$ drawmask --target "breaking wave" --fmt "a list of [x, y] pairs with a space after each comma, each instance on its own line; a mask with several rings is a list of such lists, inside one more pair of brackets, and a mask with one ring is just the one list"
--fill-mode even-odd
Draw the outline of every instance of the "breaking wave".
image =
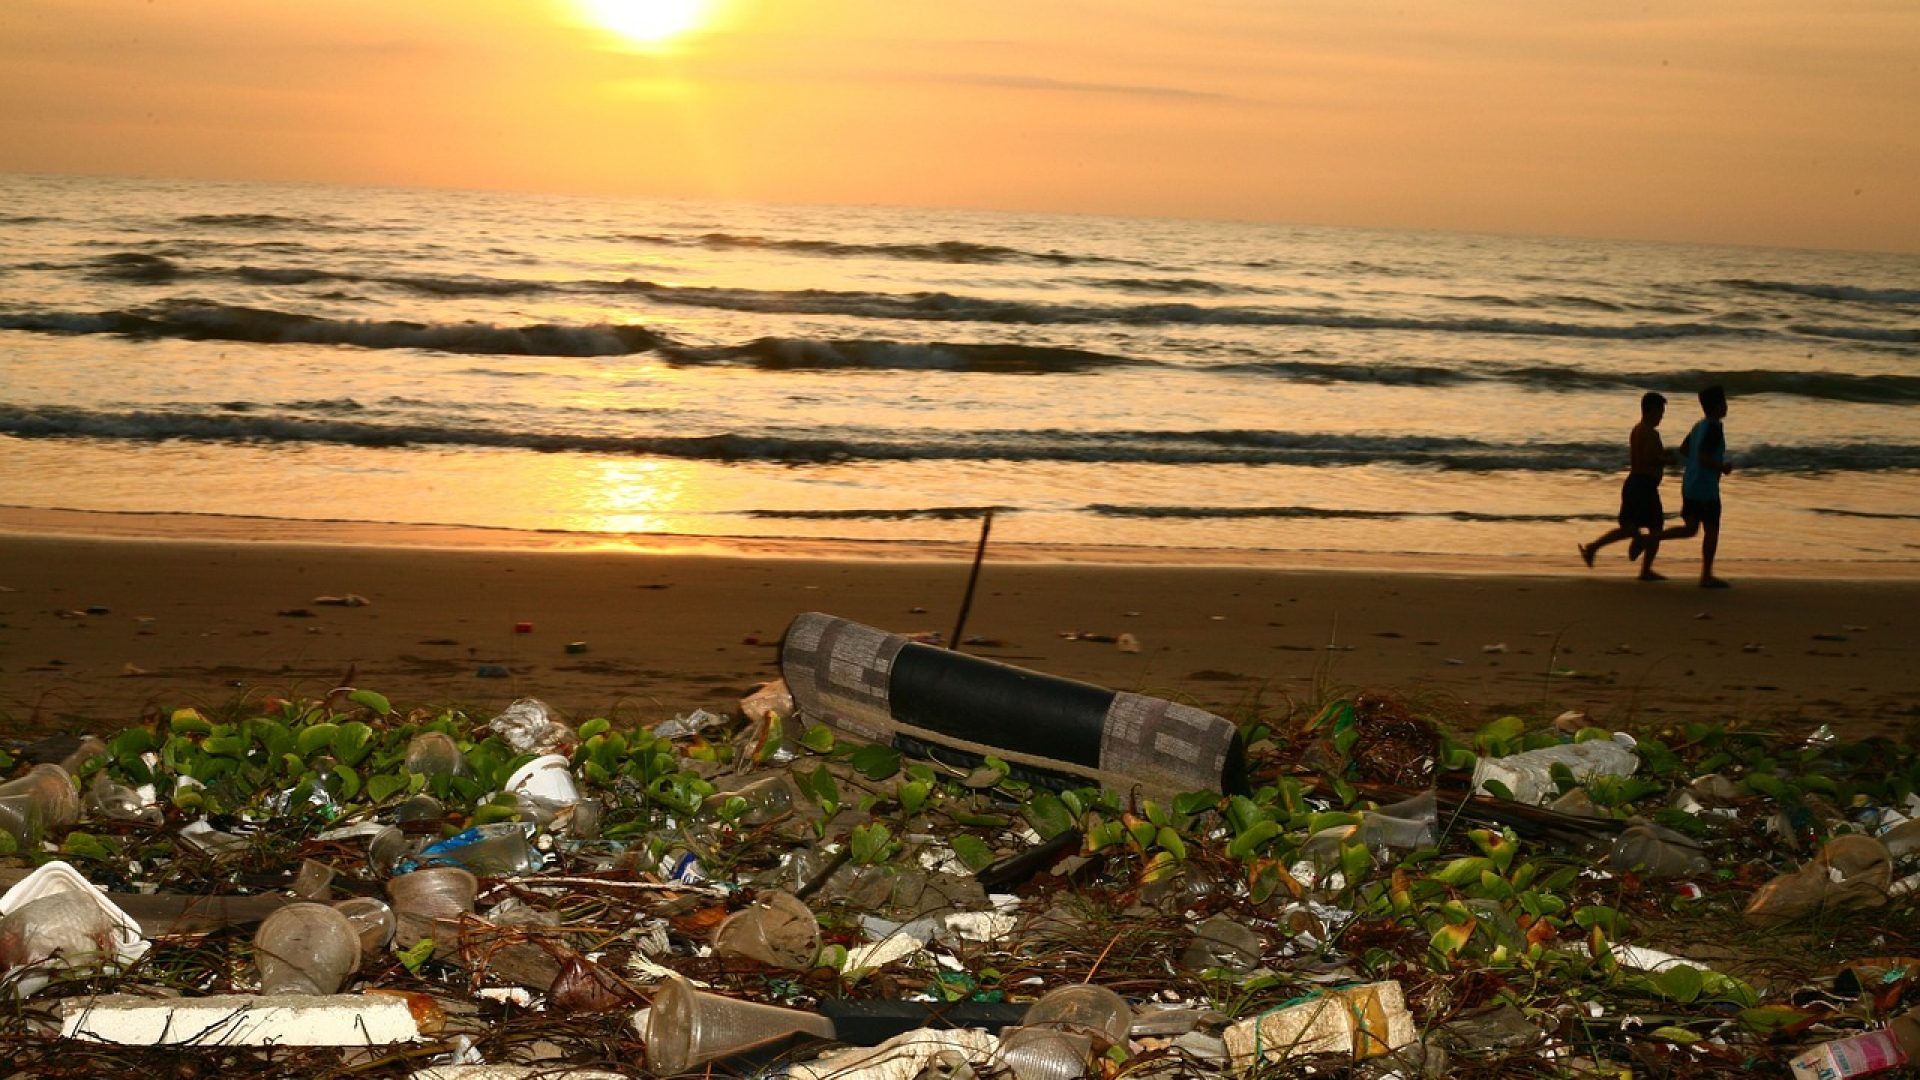
[[697, 237], [656, 234], [629, 234], [620, 239], [654, 246], [703, 248], [710, 250], [767, 250], [836, 258], [884, 258], [928, 262], [968, 264], [1024, 264], [1058, 266], [1081, 265], [1142, 265], [1133, 260], [1049, 251], [1035, 251], [967, 241], [935, 241], [915, 243], [854, 243], [817, 239], [782, 239], [710, 231]]

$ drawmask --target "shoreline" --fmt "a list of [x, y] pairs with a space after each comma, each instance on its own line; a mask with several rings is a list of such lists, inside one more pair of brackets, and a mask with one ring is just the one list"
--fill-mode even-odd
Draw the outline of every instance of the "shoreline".
[[[457, 706], [481, 720], [523, 695], [540, 698], [573, 722], [603, 714], [621, 724], [652, 723], [701, 708], [720, 712], [778, 673], [778, 639], [797, 614], [818, 610], [896, 632], [952, 636], [974, 545], [851, 544], [664, 541], [584, 548], [532, 533], [545, 546], [476, 545], [471, 530], [434, 530], [374, 544], [380, 528], [301, 524], [267, 540], [181, 535], [169, 516], [106, 517], [72, 515], [30, 533], [20, 513], [0, 513], [0, 718], [10, 736], [127, 727], [152, 711], [189, 705], [218, 709], [242, 697], [317, 696], [349, 682], [408, 706]], [[1462, 567], [1373, 558], [1348, 565], [1197, 565], [1170, 560], [1036, 559], [990, 547], [964, 631], [966, 652], [1038, 672], [1185, 701], [1239, 720], [1277, 717], [1337, 695], [1369, 690], [1397, 694], [1462, 731], [1509, 713], [1544, 721], [1569, 708], [1616, 729], [1692, 720], [1766, 726], [1802, 736], [1827, 723], [1847, 737], [1920, 737], [1920, 580], [1737, 576], [1727, 592], [1701, 590], [1682, 577], [1652, 586], [1634, 581], [1623, 559], [1609, 572], [1579, 567], [1569, 543], [1568, 566]], [[244, 535], [254, 532], [252, 519], [220, 519]], [[1139, 652], [1122, 651], [1115, 638], [1134, 636]], [[365, 606], [326, 604], [354, 594]], [[464, 538], [470, 547], [420, 543]]]
[[[0, 505], [0, 536], [106, 538], [138, 542], [270, 545], [460, 551], [659, 554], [806, 560], [971, 562], [978, 543], [973, 539], [922, 540], [587, 532], [426, 523], [267, 517], [163, 511], [99, 511]], [[1560, 554], [1523, 553], [1478, 556], [1429, 552], [1385, 552], [989, 542], [987, 561], [1012, 564], [1267, 569], [1401, 575], [1612, 576], [1604, 569], [1586, 570], [1574, 552], [1577, 534]], [[1722, 576], [1775, 580], [1826, 581], [1884, 581], [1920, 583], [1920, 560], [1786, 561], [1723, 559]], [[1677, 585], [1688, 585], [1698, 546], [1693, 544], [1662, 565]]]

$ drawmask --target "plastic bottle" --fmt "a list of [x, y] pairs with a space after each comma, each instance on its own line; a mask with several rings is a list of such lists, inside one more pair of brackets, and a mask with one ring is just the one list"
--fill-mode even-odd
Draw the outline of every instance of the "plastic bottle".
[[1641, 763], [1625, 735], [1611, 739], [1599, 739], [1540, 748], [1502, 757], [1478, 759], [1473, 778], [1473, 790], [1485, 793], [1487, 781], [1497, 781], [1510, 791], [1515, 801], [1539, 806], [1557, 795], [1559, 789], [1552, 777], [1552, 766], [1564, 765], [1579, 782], [1596, 775], [1627, 776], [1635, 772]]
[[338, 991], [348, 976], [358, 968], [363, 951], [359, 932], [345, 914], [325, 904], [302, 902], [281, 907], [261, 923], [253, 939], [255, 959], [260, 975], [262, 994], [330, 995]]

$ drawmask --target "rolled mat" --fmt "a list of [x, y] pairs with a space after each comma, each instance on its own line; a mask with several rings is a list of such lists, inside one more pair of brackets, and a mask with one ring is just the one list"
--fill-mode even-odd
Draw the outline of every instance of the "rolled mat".
[[1238, 730], [1229, 720], [1191, 706], [1046, 675], [912, 641], [903, 636], [817, 612], [797, 616], [787, 630], [781, 648], [781, 671], [801, 715], [870, 741], [946, 760], [976, 761], [990, 755], [1047, 779], [1092, 781], [1121, 792], [1134, 789], [1160, 798], [1192, 791], [1244, 792], [1246, 752]]

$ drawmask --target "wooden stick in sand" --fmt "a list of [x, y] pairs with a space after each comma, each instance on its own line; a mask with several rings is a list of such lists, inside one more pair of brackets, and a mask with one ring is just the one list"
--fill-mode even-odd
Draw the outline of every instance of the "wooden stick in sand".
[[991, 528], [993, 509], [989, 507], [984, 510], [981, 532], [966, 588], [949, 645], [951, 649], [958, 651], [962, 643], [962, 634], [975, 591]]

